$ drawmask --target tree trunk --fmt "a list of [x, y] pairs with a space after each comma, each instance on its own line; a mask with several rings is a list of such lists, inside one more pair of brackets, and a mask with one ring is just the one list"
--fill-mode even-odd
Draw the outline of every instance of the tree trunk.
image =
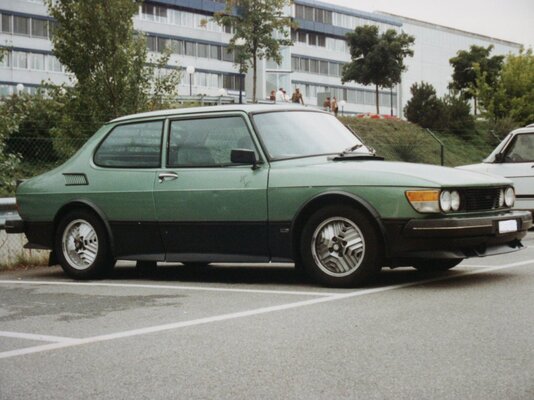
[[379, 87], [380, 86], [376, 85], [376, 112], [378, 116], [380, 114], [379, 107]]
[[472, 97], [474, 98], [474, 114], [476, 117], [477, 113], [477, 98], [476, 96]]

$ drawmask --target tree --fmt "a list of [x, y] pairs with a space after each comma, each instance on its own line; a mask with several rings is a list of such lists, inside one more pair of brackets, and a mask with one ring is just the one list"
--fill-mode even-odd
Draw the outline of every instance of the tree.
[[477, 82], [480, 92], [480, 102], [483, 108], [485, 114], [494, 124], [500, 120], [509, 119], [522, 126], [534, 121], [534, 55], [531, 48], [527, 51], [521, 50], [518, 55], [511, 55], [507, 56], [502, 66], [502, 68], [493, 85], [487, 84], [487, 73], [476, 67], [477, 78]]
[[[253, 72], [253, 102], [257, 102], [257, 61], [265, 58], [270, 59], [280, 64], [282, 60], [281, 47], [293, 45], [290, 39], [290, 28], [295, 26], [290, 17], [284, 15], [283, 7], [290, 5], [290, 0], [226, 0], [226, 6], [223, 12], [214, 14], [214, 20], [221, 25], [232, 27], [235, 33], [229, 43], [228, 51], [236, 55], [235, 63], [240, 66], [240, 73], [246, 73], [251, 65]], [[238, 45], [240, 41], [244, 40], [244, 44]]]
[[391, 87], [400, 82], [402, 73], [406, 70], [403, 59], [409, 56], [414, 56], [410, 46], [414, 44], [414, 37], [404, 33], [398, 33], [391, 28], [379, 36], [378, 26], [372, 25], [359, 26], [353, 31], [346, 34], [352, 61], [344, 65], [342, 75], [342, 83], [353, 81], [366, 85], [374, 84], [376, 89], [376, 100], [377, 114], [379, 114], [379, 87]]
[[477, 68], [485, 77], [485, 82], [491, 86], [495, 84], [501, 68], [504, 56], [497, 56], [489, 57], [493, 48], [493, 44], [485, 48], [481, 46], [472, 45], [469, 51], [462, 50], [457, 52], [457, 55], [449, 60], [453, 70], [452, 81], [449, 86], [452, 89], [459, 90], [464, 98], [474, 100], [474, 114], [477, 115], [477, 103], [480, 89], [477, 80]]
[[418, 124], [423, 127], [432, 129], [441, 128], [444, 115], [444, 103], [437, 97], [435, 88], [430, 83], [421, 82], [420, 84], [416, 83], [413, 84], [410, 89], [412, 96], [405, 106], [404, 111], [406, 118], [411, 122]]
[[444, 114], [442, 118], [443, 124], [442, 128], [457, 135], [464, 136], [472, 132], [475, 128], [475, 122], [474, 118], [471, 114], [471, 108], [467, 100], [452, 92], [448, 95], [444, 96], [443, 100], [444, 108]]
[[[134, 30], [132, 17], [138, 12], [138, 3], [131, 0], [88, 0], [84, 1], [62, 0], [46, 0], [50, 15], [57, 21], [52, 40], [55, 54], [66, 70], [74, 75], [71, 104], [66, 108], [75, 114], [74, 118], [84, 124], [98, 127], [101, 123], [118, 116], [145, 110], [158, 103], [162, 96], [174, 94], [180, 77], [178, 71], [158, 78], [154, 74], [168, 59], [168, 55], [156, 60], [147, 59], [146, 38]], [[158, 84], [157, 79], [165, 80], [172, 85]], [[158, 93], [157, 89], [164, 89], [165, 93]]]

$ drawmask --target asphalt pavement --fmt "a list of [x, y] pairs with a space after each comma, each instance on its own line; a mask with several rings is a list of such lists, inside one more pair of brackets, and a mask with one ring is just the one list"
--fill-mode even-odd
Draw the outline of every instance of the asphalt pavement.
[[287, 265], [219, 265], [197, 269], [165, 264], [154, 270], [137, 270], [132, 264], [122, 263], [108, 279], [88, 282], [70, 281], [58, 267], [0, 272], [0, 399], [369, 399], [534, 399], [534, 233], [528, 234], [525, 250], [502, 256], [466, 260], [448, 273], [424, 274], [409, 268], [384, 270], [373, 284], [359, 289], [328, 289], [306, 282]]

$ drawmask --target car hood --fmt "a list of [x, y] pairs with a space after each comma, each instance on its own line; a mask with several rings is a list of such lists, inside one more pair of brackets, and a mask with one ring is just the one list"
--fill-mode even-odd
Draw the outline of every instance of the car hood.
[[271, 168], [270, 186], [295, 186], [295, 182], [300, 186], [306, 185], [337, 186], [357, 185], [374, 186], [432, 187], [452, 187], [497, 186], [511, 184], [510, 180], [502, 177], [454, 168], [423, 164], [351, 159], [340, 161], [334, 161], [324, 156], [293, 160], [276, 161], [272, 163]]

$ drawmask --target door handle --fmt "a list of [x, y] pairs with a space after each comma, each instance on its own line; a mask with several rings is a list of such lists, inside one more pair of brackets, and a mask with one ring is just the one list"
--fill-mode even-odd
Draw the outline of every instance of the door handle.
[[174, 180], [178, 178], [178, 176], [176, 173], [172, 172], [165, 172], [159, 174], [158, 179], [159, 183], [163, 183], [165, 181]]

